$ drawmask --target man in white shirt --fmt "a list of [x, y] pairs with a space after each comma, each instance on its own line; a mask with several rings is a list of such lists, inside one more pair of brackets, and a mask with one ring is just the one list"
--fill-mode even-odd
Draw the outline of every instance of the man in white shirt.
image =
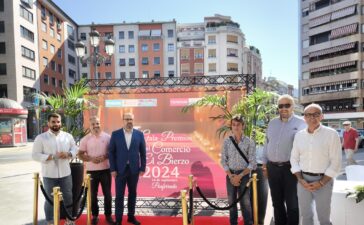
[[339, 135], [334, 129], [321, 125], [320, 121], [323, 119], [322, 108], [316, 104], [309, 104], [304, 110], [304, 118], [307, 124], [308, 128], [298, 132], [295, 137], [290, 161], [292, 166], [291, 171], [298, 178], [297, 191], [301, 221], [305, 225], [313, 225], [313, 201], [315, 201], [318, 218], [321, 225], [331, 225], [330, 218], [330, 208], [333, 185], [333, 179], [340, 172], [341, 164], [341, 145]]
[[[53, 187], [59, 186], [63, 196], [64, 204], [71, 207], [68, 208], [68, 212], [72, 214], [72, 182], [71, 171], [69, 163], [69, 159], [75, 157], [77, 153], [77, 147], [71, 134], [61, 131], [61, 117], [58, 113], [53, 113], [48, 116], [48, 126], [49, 130], [37, 136], [33, 144], [32, 157], [35, 160], [41, 162], [41, 166], [44, 187], [47, 195], [52, 199]], [[53, 206], [45, 200], [45, 205], [44, 207], [46, 218], [48, 225], [53, 224]], [[68, 219], [65, 224], [70, 225], [75, 224]]]

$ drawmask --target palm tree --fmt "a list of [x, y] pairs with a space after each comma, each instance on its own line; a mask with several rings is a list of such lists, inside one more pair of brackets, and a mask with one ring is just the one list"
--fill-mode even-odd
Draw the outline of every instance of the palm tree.
[[264, 144], [265, 139], [265, 135], [264, 131], [270, 119], [275, 115], [277, 110], [275, 104], [273, 104], [276, 94], [259, 89], [255, 89], [252, 94], [243, 96], [239, 101], [230, 108], [228, 106], [228, 96], [226, 91], [224, 95], [207, 95], [196, 102], [183, 108], [182, 112], [187, 112], [197, 107], [208, 107], [220, 109], [221, 113], [216, 116], [211, 116], [211, 120], [223, 120], [224, 122], [222, 126], [216, 130], [219, 137], [225, 136], [231, 129], [230, 122], [233, 116], [237, 114], [243, 115], [245, 120], [245, 127], [244, 134], [254, 140], [258, 146]]

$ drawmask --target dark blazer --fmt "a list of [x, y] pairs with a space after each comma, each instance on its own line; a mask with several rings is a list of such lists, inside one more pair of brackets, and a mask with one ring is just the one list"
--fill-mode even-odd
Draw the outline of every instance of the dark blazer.
[[144, 172], [146, 167], [146, 146], [144, 137], [143, 133], [133, 128], [133, 130], [130, 147], [128, 150], [125, 139], [124, 130], [120, 129], [113, 132], [112, 133], [110, 142], [109, 147], [109, 154], [110, 170], [115, 171], [119, 174], [122, 175], [125, 171], [126, 166], [129, 161], [130, 170], [132, 174], [137, 174], [140, 172]]

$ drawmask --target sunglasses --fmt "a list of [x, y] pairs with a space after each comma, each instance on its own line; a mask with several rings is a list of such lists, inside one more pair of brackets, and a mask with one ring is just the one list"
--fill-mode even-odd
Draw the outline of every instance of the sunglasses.
[[285, 104], [278, 104], [278, 108], [280, 109], [284, 108], [288, 108], [287, 109], [291, 107], [291, 104], [289, 103]]

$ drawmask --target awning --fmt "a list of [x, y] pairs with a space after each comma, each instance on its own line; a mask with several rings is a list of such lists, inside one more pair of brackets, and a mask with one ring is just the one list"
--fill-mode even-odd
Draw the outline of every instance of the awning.
[[337, 52], [343, 51], [345, 50], [354, 48], [357, 42], [352, 42], [350, 43], [333, 47], [309, 53], [309, 57], [315, 57], [323, 55], [325, 55]]
[[314, 27], [330, 22], [331, 14], [328, 14], [314, 18], [310, 20], [309, 25], [310, 28]]
[[138, 34], [138, 36], [148, 36], [149, 38], [150, 34], [150, 30], [140, 30]]
[[340, 18], [354, 14], [356, 9], [356, 5], [354, 5], [352, 6], [338, 10], [332, 13], [331, 20], [335, 20]]
[[310, 69], [310, 73], [319, 72], [323, 71], [336, 69], [346, 67], [355, 65], [357, 61], [349, 61], [351, 62], [347, 62], [331, 65], [330, 65], [322, 67], [314, 68]]
[[153, 37], [157, 37], [161, 36], [161, 30], [151, 30], [151, 36]]
[[358, 23], [353, 23], [355, 24], [352, 24], [338, 28], [332, 30], [330, 35], [330, 39], [334, 39], [338, 38], [355, 33], [357, 32]]

